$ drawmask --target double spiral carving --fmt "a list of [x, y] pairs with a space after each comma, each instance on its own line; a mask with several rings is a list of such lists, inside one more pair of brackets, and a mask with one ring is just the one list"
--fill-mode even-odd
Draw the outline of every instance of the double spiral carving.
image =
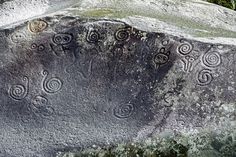
[[134, 108], [133, 104], [129, 104], [130, 103], [126, 104], [123, 104], [114, 108], [113, 113], [114, 111], [114, 116], [118, 118], [126, 118], [130, 117], [133, 113], [134, 112]]
[[99, 33], [97, 31], [93, 30], [94, 31], [89, 31], [87, 34], [86, 41], [87, 39], [87, 42], [91, 43], [95, 43], [99, 41], [100, 37]]
[[203, 64], [208, 67], [216, 67], [220, 65], [221, 63], [221, 57], [218, 52], [214, 51], [212, 52], [208, 52], [204, 55], [202, 61], [203, 59]]
[[26, 86], [22, 85], [23, 84], [12, 85], [9, 90], [9, 93], [10, 97], [14, 99], [15, 100], [21, 100], [25, 98], [27, 96], [28, 92], [28, 85], [29, 81], [28, 83], [28, 78], [26, 77], [25, 76], [23, 80], [26, 82]]
[[130, 35], [129, 31], [126, 29], [120, 29], [116, 31], [115, 36], [116, 40], [121, 41], [125, 41], [129, 39]]
[[188, 54], [193, 50], [193, 46], [189, 43], [182, 43], [178, 48], [178, 52], [183, 55], [187, 55]]
[[45, 91], [45, 92], [53, 94], [51, 93], [55, 93], [61, 90], [63, 84], [61, 80], [59, 78], [55, 77], [53, 77], [49, 79], [47, 79], [49, 73], [47, 73], [49, 72], [45, 70], [41, 73], [44, 75], [43, 84], [43, 88]]
[[201, 70], [198, 74], [197, 80], [199, 85], [204, 86], [210, 84], [212, 82], [213, 78], [211, 71], [207, 69], [202, 69], [204, 70]]

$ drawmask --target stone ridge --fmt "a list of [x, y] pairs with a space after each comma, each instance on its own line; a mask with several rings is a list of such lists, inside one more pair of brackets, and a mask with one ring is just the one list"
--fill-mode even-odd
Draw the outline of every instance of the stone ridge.
[[[5, 6], [0, 8], [0, 28], [8, 28], [16, 26], [18, 24], [37, 17], [40, 17], [53, 13], [49, 15], [78, 16], [88, 18], [94, 17], [100, 19], [120, 20], [145, 31], [156, 32], [161, 32], [173, 35], [203, 42], [216, 43], [220, 43], [232, 45], [236, 44], [235, 37], [235, 22], [236, 12], [232, 10], [199, 0], [181, 0], [183, 1], [175, 0], [168, 0], [161, 2], [153, 0], [144, 0], [146, 1], [138, 0], [133, 1], [117, 0], [82, 0], [78, 1], [74, 0], [66, 1], [57, 0], [47, 1], [46, 0], [40, 1], [33, 1], [30, 4], [28, 0], [13, 0]], [[68, 7], [72, 5], [74, 7]]]

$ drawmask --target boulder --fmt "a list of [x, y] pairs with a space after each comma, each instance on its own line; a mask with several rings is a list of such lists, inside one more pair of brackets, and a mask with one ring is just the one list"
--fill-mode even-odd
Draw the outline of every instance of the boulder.
[[[66, 4], [62, 1], [56, 0], [49, 3], [45, 1], [11, 1], [2, 3], [0, 12], [6, 13], [0, 15], [1, 19], [7, 19], [0, 22], [0, 42], [0, 115], [1, 119], [0, 138], [0, 156], [45, 157], [55, 157], [59, 151], [67, 151], [83, 149], [96, 145], [103, 146], [112, 145], [123, 142], [138, 141], [154, 136], [191, 135], [197, 134], [205, 131], [235, 134], [236, 78], [236, 57], [235, 34], [236, 12], [200, 0], [184, 1], [169, 0], [161, 1], [147, 0], [125, 1], [121, 0], [117, 1], [85, 0], [77, 2], [70, 1]], [[29, 14], [21, 13], [23, 8], [27, 9]], [[41, 5], [46, 7], [41, 11], [35, 12], [34, 9], [42, 9]], [[12, 6], [17, 6], [11, 11], [7, 10]]]

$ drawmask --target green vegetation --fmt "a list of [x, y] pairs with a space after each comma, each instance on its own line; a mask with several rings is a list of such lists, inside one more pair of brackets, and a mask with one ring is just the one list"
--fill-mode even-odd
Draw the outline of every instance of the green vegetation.
[[208, 2], [217, 4], [231, 9], [236, 10], [236, 0], [207, 0]]
[[64, 154], [57, 157], [236, 157], [236, 144], [235, 133], [222, 133], [218, 134], [211, 132], [204, 132], [194, 135], [190, 135], [184, 136], [178, 135], [173, 137], [157, 138], [152, 138], [142, 142], [138, 143], [119, 144], [119, 145], [111, 147], [96, 147], [89, 149], [84, 150], [78, 153], [74, 152]]

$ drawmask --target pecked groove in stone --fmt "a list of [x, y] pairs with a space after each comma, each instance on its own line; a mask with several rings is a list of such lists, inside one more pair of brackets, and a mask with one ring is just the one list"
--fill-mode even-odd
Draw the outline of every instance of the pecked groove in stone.
[[181, 133], [190, 134], [199, 132], [203, 129], [215, 130], [234, 129], [235, 115], [235, 61], [236, 47], [222, 44], [212, 44], [181, 38], [163, 33], [159, 33], [141, 30], [120, 21], [62, 16], [47, 17], [36, 20], [43, 21], [47, 24], [42, 26], [40, 21], [33, 25], [37, 29], [30, 29], [32, 20], [13, 29], [6, 29], [1, 31], [0, 41], [5, 44], [0, 45], [0, 89], [1, 120], [0, 137], [1, 141], [0, 156], [41, 156], [48, 157], [55, 156], [57, 151], [70, 150], [89, 147], [95, 144], [104, 145], [143, 139], [154, 134], [163, 134], [168, 130]]

